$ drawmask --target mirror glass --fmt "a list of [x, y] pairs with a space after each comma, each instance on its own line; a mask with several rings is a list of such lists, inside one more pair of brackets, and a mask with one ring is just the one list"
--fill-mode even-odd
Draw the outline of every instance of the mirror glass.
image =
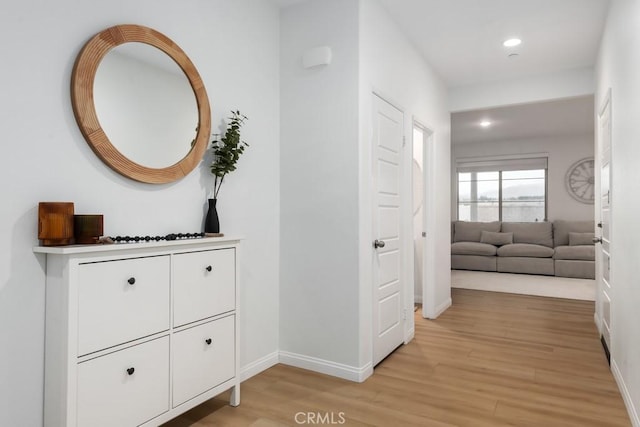
[[133, 162], [151, 168], [165, 168], [178, 162], [186, 156], [191, 149], [197, 133], [198, 119], [197, 101], [189, 81], [182, 70], [171, 57], [155, 47], [144, 43], [131, 42], [117, 46], [107, 53], [98, 66], [93, 87], [96, 113], [103, 130], [115, 148]]

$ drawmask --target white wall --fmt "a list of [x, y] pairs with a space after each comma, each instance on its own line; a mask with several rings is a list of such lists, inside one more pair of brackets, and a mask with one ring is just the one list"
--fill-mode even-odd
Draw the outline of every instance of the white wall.
[[[357, 372], [361, 367], [358, 357], [358, 161], [358, 0], [314, 0], [285, 9], [281, 12], [281, 231], [280, 346], [286, 362], [300, 366], [306, 361], [312, 363], [309, 367], [318, 370], [337, 364], [343, 370]], [[327, 45], [333, 50], [333, 61], [329, 66], [312, 69], [302, 68], [302, 56], [307, 49]]]
[[578, 68], [540, 75], [516, 79], [454, 87], [449, 90], [450, 100], [450, 111], [454, 112], [474, 110], [484, 108], [537, 102], [555, 99], [569, 98], [593, 94], [594, 86], [594, 70], [590, 68]]
[[249, 117], [244, 136], [251, 145], [221, 190], [219, 205], [223, 233], [244, 235], [241, 265], [241, 302], [243, 306], [241, 367], [278, 351], [279, 154], [279, 11], [269, 2], [242, 0], [224, 1], [116, 0], [101, 3], [72, 0], [49, 2], [28, 0], [3, 3], [0, 26], [7, 42], [2, 48], [3, 58], [0, 105], [2, 133], [0, 178], [2, 182], [0, 216], [0, 349], [0, 426], [37, 426], [42, 424], [44, 328], [45, 258], [31, 253], [37, 242], [37, 205], [39, 201], [74, 201], [77, 213], [104, 213], [106, 234], [164, 234], [177, 231], [201, 230], [207, 191], [213, 181], [204, 165], [179, 182], [165, 185], [147, 185], [128, 180], [111, 171], [96, 157], [82, 137], [75, 122], [70, 105], [70, 75], [76, 55], [89, 38], [106, 27], [123, 23], [136, 23], [153, 27], [173, 39], [185, 50], [200, 71], [211, 99], [214, 128], [231, 109], [239, 109]]
[[[559, 219], [568, 220], [594, 220], [594, 206], [578, 202], [569, 195], [565, 187], [565, 174], [572, 164], [581, 159], [594, 156], [594, 138], [592, 134], [582, 136], [527, 139], [519, 140], [461, 144], [453, 145], [452, 183], [456, 183], [456, 160], [463, 158], [467, 160], [471, 158], [511, 155], [516, 156], [520, 155], [544, 153], [548, 154], [548, 181], [547, 218], [549, 222]], [[457, 217], [457, 191], [453, 184], [451, 199], [452, 219]]]
[[[405, 111], [405, 133], [411, 141], [413, 117], [436, 132], [430, 162], [431, 183], [438, 191], [430, 193], [429, 251], [432, 303], [444, 309], [450, 302], [449, 256], [447, 251], [435, 251], [436, 245], [449, 249], [449, 221], [450, 131], [446, 89], [388, 16], [375, 1], [343, 0], [312, 0], [283, 10], [281, 17], [281, 214], [281, 361], [361, 381], [370, 374], [372, 358], [372, 249], [371, 154], [370, 139], [372, 90], [398, 105]], [[408, 171], [402, 179], [408, 202], [405, 207], [406, 223], [403, 232], [406, 238], [405, 282], [408, 286], [406, 307], [412, 311], [413, 259], [410, 198], [412, 149], [409, 144], [405, 151]], [[323, 45], [331, 46], [334, 60], [329, 66], [305, 70], [300, 66], [304, 50]], [[410, 315], [405, 334], [409, 340], [413, 327]]]
[[638, 414], [640, 407], [640, 341], [637, 336], [640, 323], [640, 288], [638, 284], [638, 260], [640, 256], [640, 224], [638, 220], [640, 185], [640, 152], [638, 118], [640, 114], [640, 79], [640, 2], [629, 0], [613, 0], [610, 9], [600, 50], [596, 71], [597, 88], [595, 105], [598, 110], [602, 105], [608, 90], [611, 89], [612, 133], [612, 167], [611, 270], [611, 280], [613, 292], [611, 305], [612, 321], [611, 346], [612, 368], [622, 392], [634, 426], [640, 426]]
[[[371, 190], [370, 185], [371, 163], [372, 91], [403, 110], [406, 142], [404, 157], [406, 167], [401, 186], [406, 191], [403, 234], [405, 238], [405, 263], [403, 267], [405, 283], [409, 283], [405, 308], [410, 312], [413, 308], [413, 252], [411, 198], [411, 172], [412, 150], [410, 144], [414, 119], [434, 132], [427, 145], [427, 168], [430, 179], [425, 188], [428, 209], [426, 226], [427, 238], [426, 244], [427, 266], [425, 273], [428, 291], [424, 300], [426, 313], [430, 317], [435, 317], [450, 304], [450, 224], [450, 119], [448, 111], [448, 94], [444, 84], [407, 39], [377, 1], [361, 0], [360, 5], [360, 185], [360, 254], [361, 349], [365, 350], [372, 345], [367, 341], [365, 332], [371, 329], [371, 285], [372, 259]], [[366, 351], [361, 356], [361, 361], [369, 360]], [[410, 319], [407, 328], [413, 327]]]

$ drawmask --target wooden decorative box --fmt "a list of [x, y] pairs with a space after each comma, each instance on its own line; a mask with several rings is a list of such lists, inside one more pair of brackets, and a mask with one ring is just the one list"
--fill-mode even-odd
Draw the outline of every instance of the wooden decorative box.
[[76, 244], [93, 244], [98, 243], [99, 239], [103, 234], [103, 215], [74, 215], [74, 236]]
[[74, 244], [74, 204], [71, 202], [40, 202], [38, 210], [38, 237], [41, 241], [42, 246], [59, 246]]

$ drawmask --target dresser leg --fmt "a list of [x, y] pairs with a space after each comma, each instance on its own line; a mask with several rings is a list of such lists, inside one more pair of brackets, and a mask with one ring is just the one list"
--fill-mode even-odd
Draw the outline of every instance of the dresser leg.
[[235, 386], [234, 386], [231, 391], [230, 401], [230, 405], [235, 407], [240, 405], [240, 386], [239, 384]]

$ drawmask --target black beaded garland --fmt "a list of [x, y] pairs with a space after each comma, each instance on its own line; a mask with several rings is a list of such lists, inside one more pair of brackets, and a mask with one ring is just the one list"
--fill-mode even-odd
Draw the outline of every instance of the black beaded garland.
[[145, 242], [155, 241], [158, 242], [162, 240], [170, 241], [186, 239], [192, 239], [203, 238], [205, 235], [205, 233], [200, 232], [198, 233], [171, 233], [164, 236], [122, 236], [108, 237], [117, 243]]

